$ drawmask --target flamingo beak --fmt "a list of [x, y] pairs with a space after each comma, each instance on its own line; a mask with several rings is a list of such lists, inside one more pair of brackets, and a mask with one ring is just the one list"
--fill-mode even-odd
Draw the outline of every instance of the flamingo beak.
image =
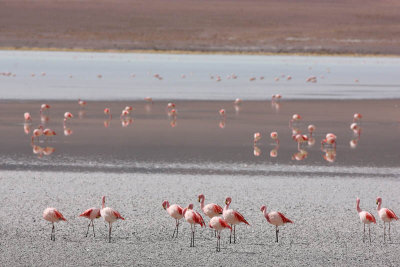
[[376, 205], [378, 205], [378, 199], [376, 202]]
[[201, 201], [199, 197], [198, 200], [199, 203]]

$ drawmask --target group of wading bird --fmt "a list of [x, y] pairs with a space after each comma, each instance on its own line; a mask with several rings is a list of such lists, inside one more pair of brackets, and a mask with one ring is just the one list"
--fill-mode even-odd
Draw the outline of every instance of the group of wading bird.
[[[233, 243], [236, 243], [236, 225], [243, 223], [249, 225], [243, 215], [236, 210], [229, 208], [232, 201], [232, 197], [227, 197], [225, 201], [225, 206], [223, 209], [220, 205], [212, 203], [205, 205], [205, 196], [201, 193], [198, 197], [201, 210], [210, 220], [208, 226], [215, 231], [215, 235], [217, 239], [217, 244], [216, 251], [220, 251], [221, 247], [220, 243], [221, 233], [224, 229], [230, 229], [230, 243], [232, 243], [232, 234], [233, 236]], [[162, 202], [162, 206], [175, 221], [175, 227], [172, 238], [177, 238], [179, 230], [180, 220], [183, 219], [190, 224], [191, 228], [190, 241], [190, 247], [195, 247], [195, 229], [197, 223], [201, 227], [206, 227], [206, 224], [201, 214], [193, 209], [193, 204], [189, 204], [185, 209], [176, 204], [170, 205], [166, 199]], [[89, 222], [86, 234], [87, 238], [91, 225], [93, 230], [93, 236], [95, 236], [94, 224], [94, 220], [102, 217], [105, 222], [109, 224], [109, 232], [108, 241], [111, 242], [112, 223], [118, 220], [125, 220], [119, 212], [109, 207], [105, 207], [105, 196], [102, 196], [102, 209], [95, 207], [88, 209], [78, 216], [88, 218]], [[267, 208], [264, 204], [260, 209], [267, 222], [275, 226], [276, 237], [275, 241], [278, 242], [279, 227], [287, 223], [294, 223], [280, 212], [276, 211], [267, 212]], [[381, 207], [382, 203], [382, 197], [377, 197], [376, 202], [378, 215], [384, 223], [384, 241], [386, 241], [386, 223], [389, 223], [389, 229], [388, 234], [390, 239], [390, 223], [394, 220], [399, 220], [393, 210]], [[51, 240], [55, 242], [55, 227], [54, 223], [67, 220], [57, 209], [48, 207], [43, 211], [43, 218], [52, 223]], [[360, 199], [356, 198], [356, 208], [361, 221], [364, 225], [363, 242], [365, 241], [365, 225], [368, 224], [369, 236], [369, 241], [371, 242], [370, 223], [376, 223], [375, 217], [371, 213], [361, 210], [360, 205]]]
[[[316, 128], [313, 124], [307, 126], [308, 135], [302, 133], [299, 127], [299, 123], [303, 118], [298, 114], [294, 114], [289, 122], [289, 127], [292, 131], [292, 138], [297, 144], [298, 151], [292, 155], [292, 160], [304, 160], [308, 155], [308, 151], [302, 146], [306, 142], [310, 148], [315, 144], [315, 138], [312, 136]], [[38, 127], [32, 131], [31, 142], [34, 154], [38, 154], [39, 156], [52, 154], [55, 149], [51, 147], [47, 147], [43, 148], [33, 142], [36, 140], [39, 141], [42, 136], [46, 140], [56, 135], [55, 131], [49, 128], [43, 127], [49, 120], [49, 115], [50, 105], [46, 104], [42, 104], [40, 109], [41, 123]], [[337, 139], [336, 135], [329, 132], [321, 142], [321, 149], [324, 153], [323, 158], [330, 163], [336, 161], [336, 143]], [[362, 116], [360, 113], [355, 113], [350, 128], [354, 132], [354, 137], [350, 142], [350, 148], [356, 148], [361, 135], [361, 130], [360, 123]], [[122, 111], [120, 117], [122, 126], [126, 127], [133, 123], [131, 115], [133, 108], [132, 106], [126, 106]], [[177, 111], [175, 103], [167, 103], [166, 112], [170, 120], [171, 127], [175, 127], [177, 122]], [[274, 158], [278, 156], [279, 143], [278, 133], [275, 131], [270, 133], [270, 137], [274, 140], [275, 146], [270, 152], [270, 157]], [[72, 131], [67, 123], [75, 116], [70, 112], [65, 112], [63, 122], [65, 136], [71, 135]], [[262, 136], [259, 131], [254, 134], [254, 156], [258, 157], [261, 153], [258, 143]], [[30, 134], [30, 126], [32, 122], [32, 117], [30, 113], [26, 112], [24, 116], [25, 121], [24, 126], [24, 130], [26, 134]], [[111, 109], [107, 107], [103, 111], [107, 119], [104, 122], [104, 126], [109, 127], [112, 117]], [[226, 121], [226, 113], [225, 109], [219, 109], [220, 118], [219, 127], [224, 129]], [[282, 97], [279, 93], [272, 96], [271, 102], [273, 107], [276, 108], [280, 106], [280, 101]], [[79, 114], [84, 114], [83, 112], [87, 102], [79, 99], [78, 103], [81, 109]], [[237, 98], [234, 102], [235, 109], [237, 112], [243, 100]], [[144, 99], [149, 104], [154, 104], [151, 96]]]

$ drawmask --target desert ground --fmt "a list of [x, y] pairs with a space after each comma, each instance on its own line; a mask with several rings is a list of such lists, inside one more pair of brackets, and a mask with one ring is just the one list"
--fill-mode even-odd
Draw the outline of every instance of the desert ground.
[[328, 1], [306, 0], [302, 1], [288, 0], [259, 1], [215, 0], [196, 1], [192, 0], [154, 1], [126, 0], [88, 0], [84, 1], [74, 0], [39, 0], [35, 1], [21, 0], [0, 0], [0, 47], [16, 48], [134, 50], [160, 50], [254, 52], [324, 53], [400, 54], [400, 2], [392, 0], [379, 1], [345, 0]]

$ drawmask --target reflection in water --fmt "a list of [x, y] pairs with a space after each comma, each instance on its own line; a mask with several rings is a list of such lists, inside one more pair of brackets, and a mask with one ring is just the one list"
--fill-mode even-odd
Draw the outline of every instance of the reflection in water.
[[278, 156], [278, 152], [279, 146], [278, 144], [275, 148], [270, 151], [270, 157], [276, 158]]
[[127, 117], [125, 118], [121, 118], [121, 123], [122, 127], [127, 127], [133, 123], [133, 119], [131, 117]]
[[261, 155], [261, 149], [258, 147], [256, 146], [258, 145], [254, 145], [254, 149], [253, 152], [254, 156], [255, 156], [257, 157]]
[[219, 128], [224, 129], [226, 124], [225, 120], [221, 120], [219, 123]]
[[256, 144], [261, 138], [261, 134], [259, 132], [255, 132], [257, 133], [254, 133], [254, 144]]
[[41, 123], [44, 125], [49, 122], [50, 118], [49, 116], [45, 115], [42, 114], [41, 117]]
[[336, 135], [332, 133], [328, 133], [326, 136], [326, 138], [321, 141], [321, 149], [322, 149], [327, 146], [330, 147], [332, 147], [336, 149], [336, 139], [337, 139]]
[[326, 153], [323, 155], [323, 158], [327, 161], [332, 163], [333, 162], [336, 160], [336, 147], [332, 147], [334, 148], [324, 148], [323, 151], [324, 152]]
[[36, 145], [32, 145], [32, 148], [33, 154], [38, 155], [39, 158], [41, 158], [44, 156], [42, 155], [48, 156], [55, 152], [55, 148], [51, 147], [47, 147], [43, 148], [40, 146]]
[[[361, 128], [358, 123], [352, 123], [350, 126], [350, 128], [353, 132], [354, 137], [350, 142], [350, 147], [353, 149], [355, 149], [357, 146], [361, 136]], [[355, 115], [354, 113], [354, 118], [356, 118], [357, 112]], [[357, 115], [361, 116], [360, 114]]]
[[308, 157], [308, 153], [307, 151], [303, 149], [298, 149], [300, 150], [292, 155], [292, 160], [296, 160], [299, 161], [303, 160]]
[[86, 110], [82, 109], [80, 110], [79, 110], [78, 114], [78, 118], [81, 119], [83, 119], [86, 115]]
[[357, 147], [359, 139], [359, 137], [357, 137], [353, 139], [350, 141], [350, 146], [353, 150], [354, 149]]
[[315, 145], [315, 138], [313, 137], [309, 137], [308, 142], [308, 146], [311, 147]]
[[73, 134], [73, 132], [70, 128], [65, 125], [64, 126], [64, 136], [69, 136]]
[[46, 156], [48, 156], [52, 154], [53, 152], [54, 154], [55, 148], [51, 147], [45, 147], [43, 150], [43, 154]]
[[104, 120], [104, 124], [103, 122], [105, 128], [108, 128], [110, 126], [111, 120], [112, 119], [107, 119], [109, 120]]
[[30, 133], [30, 131], [31, 127], [30, 129], [31, 124], [29, 123], [24, 123], [24, 131], [26, 135], [29, 135]]
[[234, 102], [234, 107], [236, 116], [237, 114], [238, 116], [241, 108], [240, 105], [241, 105], [242, 101], [240, 98], [237, 98]]
[[170, 126], [173, 128], [177, 126], [177, 120], [175, 116], [170, 122]]

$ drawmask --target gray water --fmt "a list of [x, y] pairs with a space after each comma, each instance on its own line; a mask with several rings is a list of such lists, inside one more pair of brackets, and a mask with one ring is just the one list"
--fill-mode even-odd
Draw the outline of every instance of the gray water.
[[[280, 93], [286, 99], [377, 99], [400, 98], [400, 58], [380, 57], [340, 57], [318, 56], [271, 56], [249, 55], [204, 55], [117, 53], [49, 52], [27, 51], [0, 51], [0, 72], [10, 72], [17, 75], [13, 77], [0, 76], [0, 99], [53, 99], [62, 100], [82, 98], [88, 100], [135, 100], [150, 96], [154, 99], [209, 100], [231, 100], [238, 97], [248, 100], [260, 100], [268, 98], [273, 94]], [[306, 83], [306, 79], [311, 76], [317, 76], [317, 83]], [[230, 74], [236, 74], [238, 79], [229, 79]], [[289, 82], [286, 78], [289, 74], [293, 78]], [[221, 81], [215, 81], [219, 74]], [[158, 73], [162, 80], [155, 78]], [[254, 76], [256, 81], [249, 81]], [[103, 78], [97, 78], [100, 73]], [[274, 80], [279, 76], [279, 81]], [[46, 75], [42, 76], [43, 71]]]

